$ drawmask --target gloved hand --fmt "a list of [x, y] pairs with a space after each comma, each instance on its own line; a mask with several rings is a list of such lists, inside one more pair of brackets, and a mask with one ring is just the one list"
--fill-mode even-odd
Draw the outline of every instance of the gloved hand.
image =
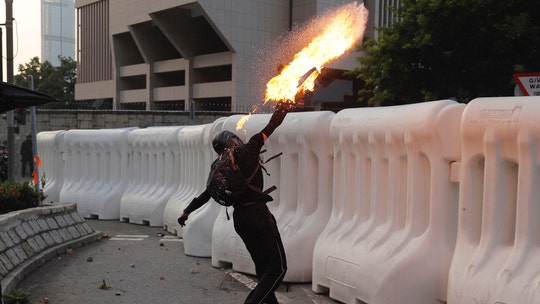
[[185, 225], [185, 223], [188, 218], [188, 214], [184, 213], [182, 213], [182, 215], [178, 218], [178, 222], [183, 228]]
[[296, 103], [290, 100], [286, 100], [288, 101], [282, 101], [277, 103], [276, 106], [276, 111], [285, 112], [289, 112], [293, 111], [296, 107]]

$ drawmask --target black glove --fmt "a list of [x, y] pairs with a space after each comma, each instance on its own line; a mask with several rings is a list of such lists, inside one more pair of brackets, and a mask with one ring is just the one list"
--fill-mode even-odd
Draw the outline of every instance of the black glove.
[[296, 103], [293, 102], [289, 100], [286, 101], [278, 102], [275, 107], [277, 112], [289, 112], [293, 111], [296, 107]]
[[185, 223], [188, 218], [188, 216], [187, 215], [183, 215], [178, 218], [178, 222], [183, 228], [185, 225]]
[[260, 131], [268, 137], [272, 134], [277, 127], [282, 123], [285, 118], [285, 117], [290, 110], [294, 105], [295, 104], [290, 101], [286, 101], [288, 102], [280, 102], [275, 105], [275, 110], [271, 117], [269, 122], [268, 123], [263, 129], [264, 130]]

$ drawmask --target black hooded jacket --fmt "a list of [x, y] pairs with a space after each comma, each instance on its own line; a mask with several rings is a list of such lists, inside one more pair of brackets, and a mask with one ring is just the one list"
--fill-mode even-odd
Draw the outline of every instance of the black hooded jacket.
[[[286, 115], [290, 109], [283, 107], [279, 107], [273, 114], [268, 124], [264, 127], [262, 131], [253, 135], [242, 147], [235, 149], [234, 158], [243, 175], [247, 177], [251, 176], [255, 170], [257, 170], [251, 182], [252, 185], [260, 189], [264, 188], [262, 170], [259, 164], [259, 160], [260, 152], [266, 140], [283, 121]], [[183, 211], [188, 214], [199, 208], [207, 202], [211, 197], [207, 190], [206, 190], [191, 201], [189, 205]], [[238, 204], [254, 201], [256, 200], [254, 196], [252, 197], [247, 197], [238, 202]]]

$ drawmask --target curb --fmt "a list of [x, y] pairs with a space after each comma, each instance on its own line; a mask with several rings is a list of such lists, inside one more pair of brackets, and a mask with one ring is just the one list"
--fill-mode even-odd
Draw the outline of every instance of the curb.
[[55, 257], [65, 254], [68, 248], [79, 248], [94, 242], [103, 236], [103, 232], [98, 231], [91, 234], [64, 243], [47, 249], [35, 255], [18, 266], [5, 277], [1, 281], [1, 289], [2, 295], [9, 293], [30, 273]]

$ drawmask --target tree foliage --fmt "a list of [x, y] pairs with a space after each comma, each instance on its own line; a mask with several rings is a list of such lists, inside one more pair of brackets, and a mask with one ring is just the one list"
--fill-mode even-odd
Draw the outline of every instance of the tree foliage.
[[34, 81], [34, 90], [38, 92], [46, 94], [61, 101], [70, 102], [74, 101], [74, 88], [76, 80], [76, 63], [72, 58], [59, 56], [61, 66], [55, 67], [48, 61], [40, 62], [38, 57], [31, 58], [30, 62], [24, 64], [20, 64], [18, 68], [19, 74], [14, 76], [14, 83], [22, 87], [28, 87], [28, 79], [30, 75], [33, 75]]
[[461, 102], [467, 102], [476, 97], [489, 96], [508, 96], [513, 95], [515, 84], [511, 75], [520, 72], [540, 72], [540, 23], [537, 15], [540, 11], [540, 0], [402, 0], [402, 6], [394, 11], [398, 19], [390, 26], [380, 28], [378, 41], [368, 40], [358, 48], [366, 55], [358, 58], [360, 66], [351, 73], [365, 82], [365, 87], [359, 91], [359, 101], [374, 105], [395, 105], [449, 98], [454, 98]]

